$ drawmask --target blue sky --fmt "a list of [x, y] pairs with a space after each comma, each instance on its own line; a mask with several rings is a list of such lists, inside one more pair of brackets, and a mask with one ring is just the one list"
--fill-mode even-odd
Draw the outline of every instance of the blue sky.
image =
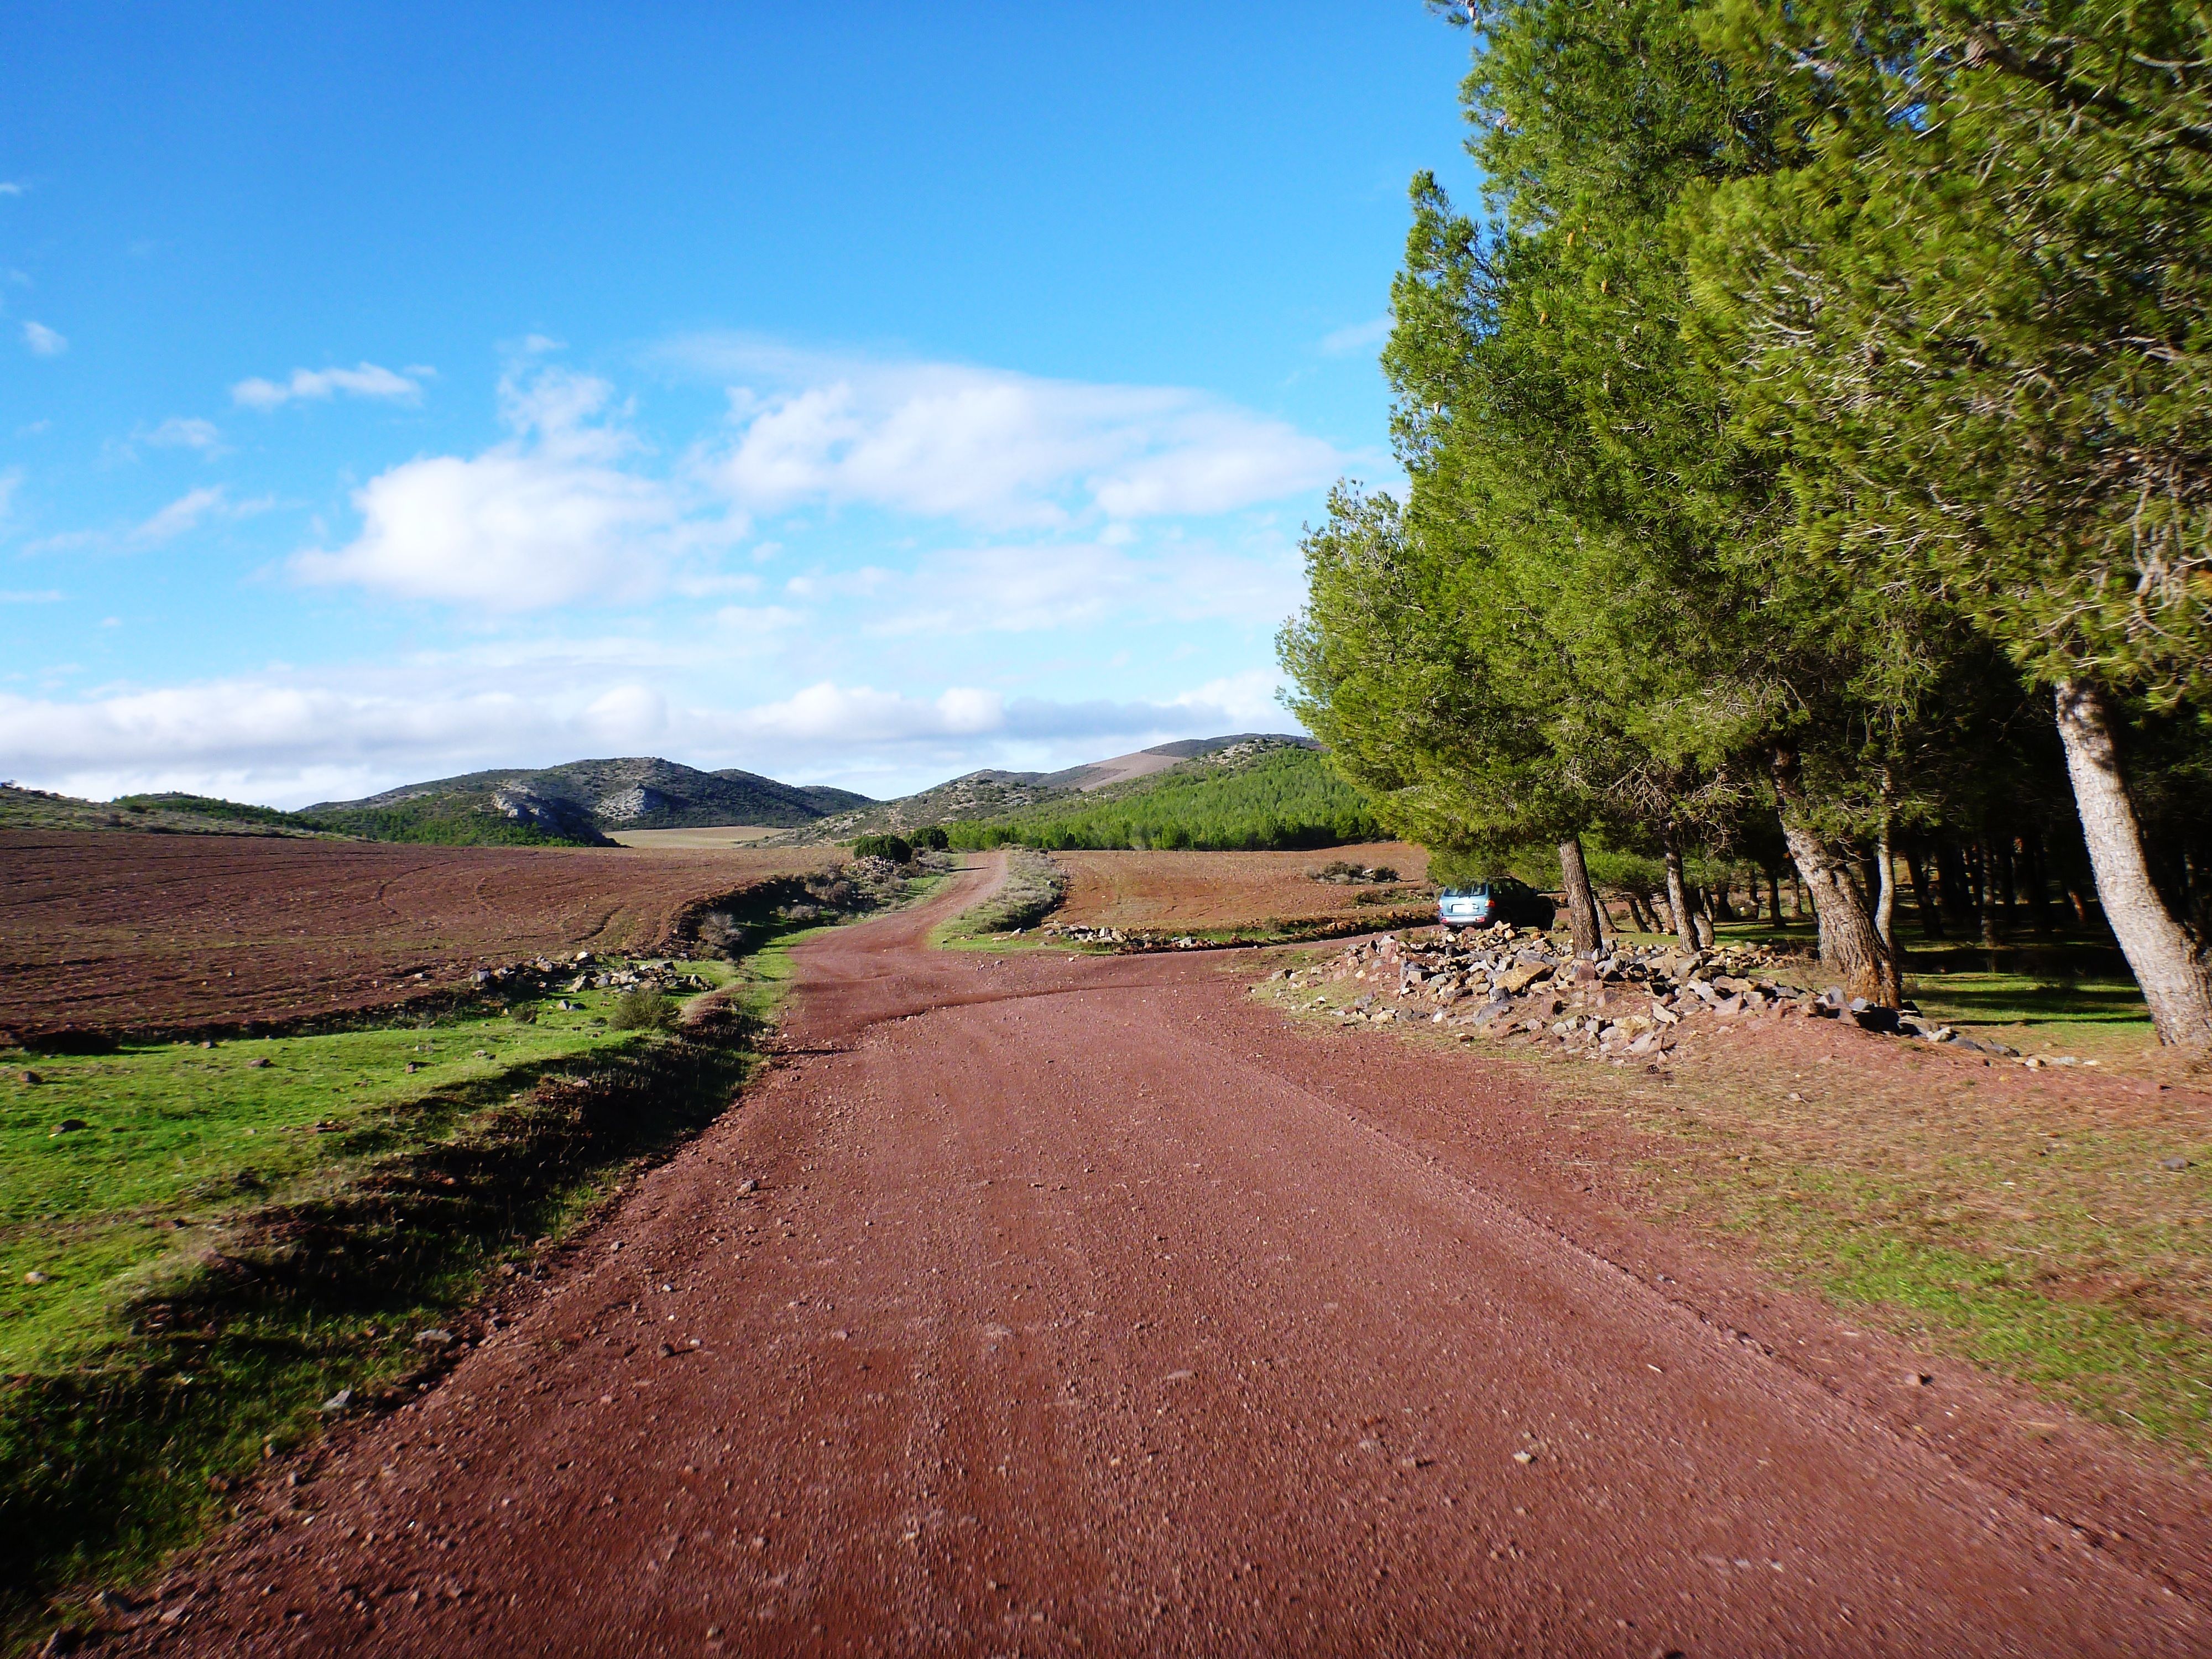
[[0, 775], [80, 794], [178, 787], [290, 805], [478, 767], [636, 752], [893, 794], [979, 765], [1052, 766], [1177, 737], [1290, 725], [1276, 703], [1272, 635], [1298, 599], [1297, 537], [1338, 476], [1388, 480], [1387, 393], [1374, 362], [1417, 167], [1472, 190], [1454, 98], [1468, 42], [1412, 0], [1320, 6], [588, 7], [130, 6], [71, 2], [15, 7], [0, 86]]

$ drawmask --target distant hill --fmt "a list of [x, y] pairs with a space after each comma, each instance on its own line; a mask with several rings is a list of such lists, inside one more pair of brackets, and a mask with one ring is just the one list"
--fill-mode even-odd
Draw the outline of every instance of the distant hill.
[[0, 830], [132, 830], [153, 833], [310, 836], [328, 833], [295, 815], [270, 808], [175, 793], [130, 795], [103, 804], [0, 782]]
[[[932, 825], [1026, 823], [1042, 815], [1064, 816], [1091, 801], [1123, 799], [1190, 774], [1199, 778], [1219, 775], [1280, 751], [1296, 751], [1307, 757], [1316, 776], [1320, 775], [1319, 745], [1310, 738], [1286, 734], [1238, 733], [1208, 738], [1182, 740], [1051, 773], [983, 769], [908, 796], [836, 814], [806, 828], [805, 838], [845, 842], [862, 834], [906, 832]], [[1357, 798], [1340, 781], [1334, 786], [1350, 799]]]
[[1261, 738], [1243, 738], [1153, 772], [1061, 794], [1009, 812], [946, 826], [953, 847], [978, 848], [1014, 843], [1044, 848], [1246, 850], [1314, 848], [1378, 839], [1383, 835], [1365, 796], [1338, 775], [1316, 745]]
[[378, 840], [548, 842], [609, 846], [608, 831], [752, 824], [796, 830], [833, 814], [873, 805], [866, 796], [821, 786], [794, 786], [735, 769], [706, 772], [654, 757], [581, 761], [546, 769], [490, 770], [404, 786], [357, 800], [319, 803], [296, 815], [307, 823]]

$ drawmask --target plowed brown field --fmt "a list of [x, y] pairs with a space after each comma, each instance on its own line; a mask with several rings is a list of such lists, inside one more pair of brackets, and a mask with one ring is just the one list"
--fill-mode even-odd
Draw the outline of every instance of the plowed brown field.
[[1054, 918], [1072, 925], [1140, 929], [1217, 929], [1260, 926], [1269, 919], [1285, 923], [1371, 914], [1371, 907], [1355, 903], [1356, 896], [1378, 890], [1315, 881], [1309, 872], [1335, 860], [1391, 867], [1409, 884], [1425, 880], [1428, 854], [1421, 847], [1391, 842], [1305, 852], [1193, 852], [1062, 851], [1052, 856], [1070, 872], [1066, 899]]
[[443, 848], [245, 837], [26, 832], [0, 835], [0, 1034], [28, 1040], [64, 1030], [149, 1030], [301, 1019], [397, 1003], [466, 978], [471, 969], [539, 951], [660, 949], [689, 908], [776, 876], [815, 869], [836, 857], [830, 848], [684, 850]]

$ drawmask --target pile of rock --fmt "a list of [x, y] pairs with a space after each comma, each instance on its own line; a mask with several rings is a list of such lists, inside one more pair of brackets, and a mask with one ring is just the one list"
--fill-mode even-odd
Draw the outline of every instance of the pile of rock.
[[1309, 879], [1322, 883], [1344, 885], [1374, 884], [1395, 884], [1401, 881], [1398, 872], [1390, 866], [1364, 866], [1340, 859], [1306, 872]]
[[1103, 927], [1097, 927], [1049, 921], [1038, 929], [1041, 935], [1064, 944], [1110, 945], [1133, 952], [1206, 949], [1210, 942], [1190, 935], [1170, 936]]
[[1346, 981], [1369, 987], [1335, 1011], [1345, 1023], [1420, 1020], [1466, 1029], [1466, 1035], [1516, 1036], [1595, 1060], [1662, 1059], [1697, 1027], [1798, 1018], [1847, 1018], [1863, 1030], [2008, 1054], [2015, 1052], [1923, 1022], [1914, 1009], [1880, 1007], [1832, 988], [1816, 996], [1777, 976], [1778, 958], [1762, 948], [1736, 945], [1710, 951], [1616, 944], [1594, 959], [1579, 960], [1540, 933], [1501, 926], [1475, 933], [1382, 936], [1355, 945], [1330, 962], [1277, 975], [1294, 990]]
[[660, 959], [599, 964], [577, 975], [566, 988], [570, 993], [588, 989], [629, 989], [643, 988], [669, 993], [698, 991], [711, 988], [711, 982], [695, 975], [679, 972], [672, 960]]
[[712, 989], [712, 982], [696, 975], [680, 972], [673, 960], [600, 957], [589, 951], [579, 951], [572, 957], [556, 961], [542, 956], [500, 967], [474, 970], [474, 982], [479, 988], [542, 993], [556, 977], [566, 976], [559, 988], [571, 994], [590, 989], [652, 988], [672, 994]]
[[1122, 945], [1129, 942], [1130, 936], [1121, 929], [1048, 922], [1040, 928], [1040, 933], [1059, 941], [1070, 944]]

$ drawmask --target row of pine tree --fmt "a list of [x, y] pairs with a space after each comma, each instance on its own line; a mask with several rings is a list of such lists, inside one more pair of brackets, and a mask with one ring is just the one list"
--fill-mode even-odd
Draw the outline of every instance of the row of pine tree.
[[2166, 1041], [2212, 1042], [2212, 785], [2204, 693], [2212, 684], [2212, 14], [2164, 0], [1481, 0], [1449, 15], [1474, 34], [1462, 100], [1483, 193], [1470, 212], [1421, 175], [1385, 354], [1405, 499], [1344, 485], [1306, 544], [1309, 599], [1279, 641], [1298, 712], [1395, 830], [1440, 848], [1559, 847], [1581, 946], [1597, 941], [1580, 843], [1681, 861], [1777, 840], [1817, 908], [1823, 952], [1858, 992], [1893, 1002], [1899, 990], [1892, 872], [1911, 854], [1940, 896], [1943, 849], [1972, 846], [2040, 862], [2034, 892], [2055, 896], [2077, 872], [2126, 955]]

